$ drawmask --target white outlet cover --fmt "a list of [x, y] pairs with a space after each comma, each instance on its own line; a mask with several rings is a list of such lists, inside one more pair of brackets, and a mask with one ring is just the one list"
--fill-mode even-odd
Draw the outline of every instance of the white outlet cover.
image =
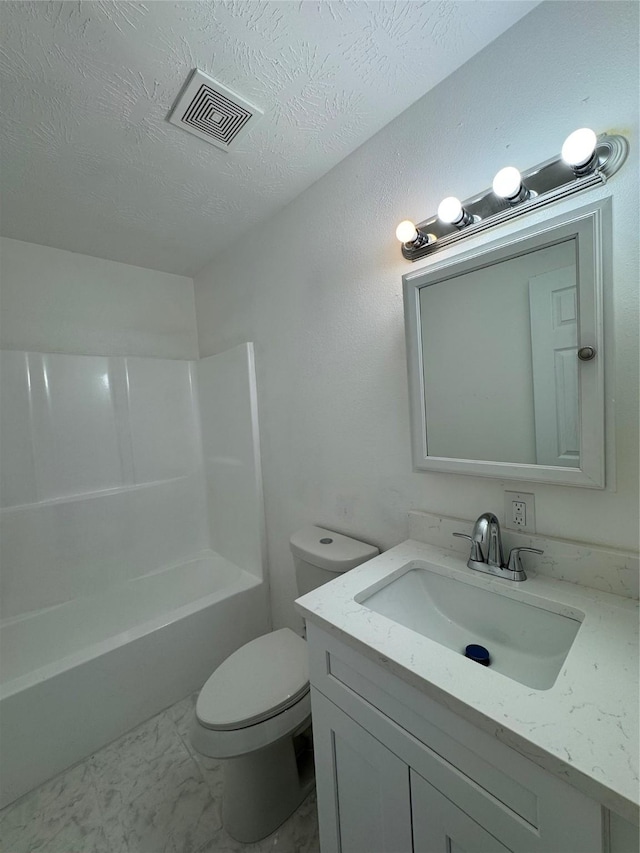
[[[517, 530], [521, 532], [533, 534], [536, 532], [535, 519], [535, 499], [533, 493], [525, 493], [509, 491], [505, 491], [505, 502], [504, 527], [508, 529]], [[526, 511], [525, 516], [526, 520], [526, 524], [522, 525], [515, 524], [513, 520], [513, 510], [512, 506], [514, 501], [523, 502], [526, 506]]]

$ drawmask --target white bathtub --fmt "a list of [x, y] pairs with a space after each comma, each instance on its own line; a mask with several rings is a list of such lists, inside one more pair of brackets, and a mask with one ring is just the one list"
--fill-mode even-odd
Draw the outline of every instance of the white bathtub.
[[198, 688], [225, 657], [244, 643], [268, 630], [264, 583], [214, 552], [205, 552], [192, 561], [121, 584], [105, 592], [5, 621], [0, 627], [0, 808], [146, 719]]

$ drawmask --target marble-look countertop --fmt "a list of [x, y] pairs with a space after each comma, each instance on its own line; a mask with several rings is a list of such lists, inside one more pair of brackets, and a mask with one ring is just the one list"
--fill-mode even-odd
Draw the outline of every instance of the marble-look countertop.
[[[638, 823], [640, 798], [638, 776], [639, 742], [638, 627], [638, 601], [542, 576], [530, 577], [522, 584], [470, 571], [461, 557], [443, 549], [409, 539], [363, 565], [348, 572], [296, 601], [299, 612], [406, 682], [451, 709], [538, 764], [627, 819]], [[471, 668], [461, 655], [355, 602], [355, 595], [384, 580], [414, 559], [434, 564], [437, 571], [537, 606], [545, 598], [556, 612], [580, 610], [586, 615], [554, 686], [547, 690], [532, 689], [488, 668]]]

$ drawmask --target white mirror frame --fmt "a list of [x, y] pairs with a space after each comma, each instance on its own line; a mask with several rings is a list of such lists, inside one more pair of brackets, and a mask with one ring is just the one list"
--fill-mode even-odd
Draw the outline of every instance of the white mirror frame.
[[[605, 487], [605, 422], [603, 293], [611, 288], [611, 199], [607, 197], [589, 205], [576, 209], [550, 220], [543, 221], [494, 241], [454, 255], [403, 275], [403, 284], [411, 424], [413, 470], [465, 474], [503, 479], [597, 488]], [[420, 290], [437, 282], [572, 238], [577, 238], [577, 262], [579, 318], [578, 346], [596, 346], [597, 358], [581, 364], [579, 384], [580, 464], [578, 468], [430, 456], [428, 450], [424, 369], [422, 348]]]

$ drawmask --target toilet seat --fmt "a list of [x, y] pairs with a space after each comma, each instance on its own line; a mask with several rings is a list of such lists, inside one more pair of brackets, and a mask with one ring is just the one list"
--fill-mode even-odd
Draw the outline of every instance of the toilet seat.
[[251, 753], [273, 745], [279, 740], [306, 728], [311, 723], [311, 709], [310, 692], [306, 692], [294, 705], [262, 722], [239, 729], [217, 730], [203, 727], [194, 713], [190, 733], [191, 742], [199, 753], [217, 759], [233, 758]]
[[291, 708], [310, 692], [306, 642], [287, 627], [250, 641], [235, 652], [218, 667], [202, 688], [196, 704], [196, 716], [198, 723], [206, 729], [223, 732], [247, 728], [264, 722]]

